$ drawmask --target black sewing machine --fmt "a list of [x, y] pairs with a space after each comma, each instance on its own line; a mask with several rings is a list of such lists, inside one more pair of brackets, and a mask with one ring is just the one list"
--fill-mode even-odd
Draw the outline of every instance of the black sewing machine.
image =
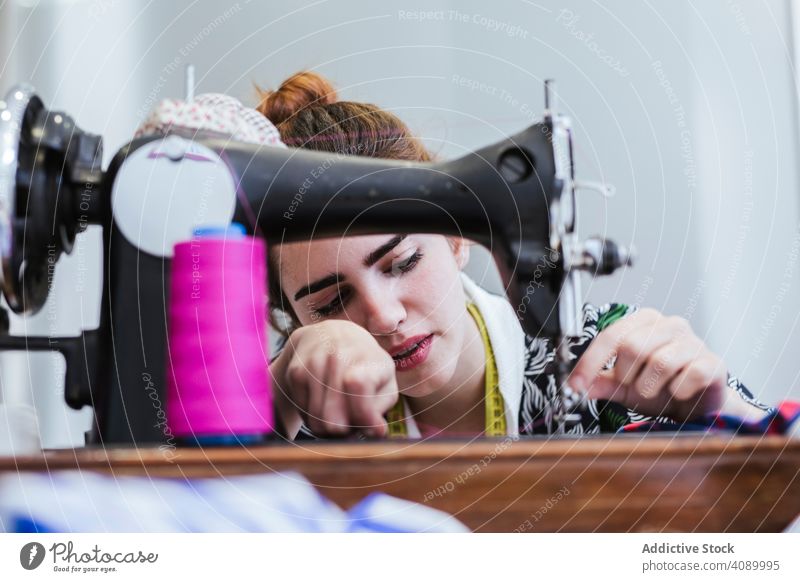
[[[502, 141], [449, 162], [420, 164], [243, 144], [210, 134], [154, 136], [134, 140], [121, 149], [104, 172], [101, 167], [101, 138], [81, 131], [67, 114], [49, 111], [29, 87], [12, 89], [0, 108], [0, 248], [2, 287], [8, 306], [17, 314], [34, 313], [45, 304], [55, 263], [63, 252], [70, 253], [76, 236], [92, 223], [103, 227], [103, 287], [100, 326], [77, 337], [16, 337], [8, 335], [8, 314], [4, 311], [0, 350], [57, 350], [66, 357], [65, 399], [72, 408], [94, 407], [96, 423], [87, 438], [88, 443], [157, 443], [164, 440], [163, 422], [152, 402], [164, 399], [167, 289], [173, 243], [189, 238], [195, 225], [239, 222], [271, 244], [346, 234], [423, 232], [459, 235], [478, 241], [492, 252], [512, 302], [528, 334], [549, 336], [558, 346], [581, 329], [580, 271], [602, 276], [631, 261], [627, 250], [600, 238], [580, 242], [576, 233], [576, 201], [569, 120], [556, 112], [553, 86], [548, 82], [544, 120]], [[581, 411], [574, 409], [564, 383], [571, 366], [563, 351], [559, 353], [561, 404], [557, 419], [562, 433]]]

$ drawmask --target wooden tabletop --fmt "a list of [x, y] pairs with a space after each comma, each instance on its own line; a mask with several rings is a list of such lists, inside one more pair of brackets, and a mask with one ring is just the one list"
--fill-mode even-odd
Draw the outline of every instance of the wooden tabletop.
[[179, 448], [172, 451], [155, 448], [94, 448], [48, 451], [37, 457], [0, 458], [0, 471], [51, 471], [73, 469], [100, 471], [118, 475], [188, 478], [293, 471], [301, 472], [326, 496], [346, 509], [374, 490], [445, 510], [476, 531], [697, 531], [720, 532], [782, 531], [800, 512], [800, 441], [779, 437], [736, 437], [672, 434], [661, 436], [622, 435], [573, 439], [541, 439], [420, 442], [416, 441], [355, 443], [347, 442], [280, 444], [243, 448]]

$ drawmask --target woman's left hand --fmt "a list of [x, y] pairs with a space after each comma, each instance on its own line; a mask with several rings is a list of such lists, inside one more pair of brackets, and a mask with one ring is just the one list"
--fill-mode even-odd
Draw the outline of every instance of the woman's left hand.
[[[597, 335], [577, 363], [569, 379], [569, 385], [592, 398], [610, 400], [649, 416], [666, 416], [680, 422], [709, 413], [733, 414], [749, 420], [756, 420], [762, 417], [764, 412], [743, 400], [734, 388], [727, 385], [727, 368], [722, 359], [712, 352], [693, 332], [685, 319], [678, 317], [667, 317], [652, 309], [643, 309], [612, 324]], [[615, 361], [610, 370], [603, 369], [613, 357]]]

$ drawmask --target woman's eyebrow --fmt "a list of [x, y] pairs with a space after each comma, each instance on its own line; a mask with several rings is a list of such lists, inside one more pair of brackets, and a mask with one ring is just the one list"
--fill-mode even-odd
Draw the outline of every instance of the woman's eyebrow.
[[364, 266], [368, 267], [372, 266], [404, 240], [407, 235], [397, 235], [367, 255], [363, 262]]
[[[308, 295], [316, 292], [326, 287], [345, 281], [345, 276], [338, 273], [333, 273], [304, 287], [297, 291], [294, 298], [296, 301]], [[397, 235], [392, 238], [371, 252], [365, 258], [363, 262], [366, 267], [370, 267], [397, 246], [405, 239], [407, 235]]]
[[345, 280], [345, 276], [338, 273], [333, 273], [300, 289], [295, 295], [294, 299], [297, 301], [303, 297], [316, 292], [324, 288], [341, 282]]

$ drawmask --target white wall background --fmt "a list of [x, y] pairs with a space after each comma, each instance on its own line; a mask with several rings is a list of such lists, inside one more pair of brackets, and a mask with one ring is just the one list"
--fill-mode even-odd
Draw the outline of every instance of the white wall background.
[[[640, 259], [635, 269], [589, 285], [589, 300], [636, 302], [689, 318], [693, 326], [763, 400], [771, 402], [800, 395], [800, 299], [797, 87], [791, 0], [566, 1], [440, 2], [227, 1], [165, 2], [126, 0], [8, 0], [0, 5], [0, 91], [19, 81], [32, 82], [48, 105], [69, 112], [83, 128], [104, 135], [107, 160], [131, 135], [140, 120], [159, 98], [182, 95], [182, 67], [189, 61], [197, 66], [198, 91], [224, 91], [253, 104], [255, 83], [272, 88], [297, 69], [317, 69], [337, 83], [342, 98], [370, 101], [397, 112], [445, 159], [497, 140], [537, 120], [543, 107], [542, 80], [557, 78], [563, 110], [574, 118], [579, 177], [613, 182], [619, 194], [607, 202], [588, 192], [581, 199], [581, 229], [585, 234], [602, 233], [638, 247]], [[96, 325], [99, 300], [98, 232], [83, 234], [75, 254], [59, 263], [54, 293], [41, 315], [12, 323], [14, 333], [71, 333]], [[61, 405], [60, 364], [54, 355], [2, 355], [2, 391], [37, 402], [46, 447], [79, 443], [90, 419], [89, 411], [74, 412]], [[439, 11], [423, 21], [412, 13]], [[481, 258], [473, 268], [482, 273]]]

